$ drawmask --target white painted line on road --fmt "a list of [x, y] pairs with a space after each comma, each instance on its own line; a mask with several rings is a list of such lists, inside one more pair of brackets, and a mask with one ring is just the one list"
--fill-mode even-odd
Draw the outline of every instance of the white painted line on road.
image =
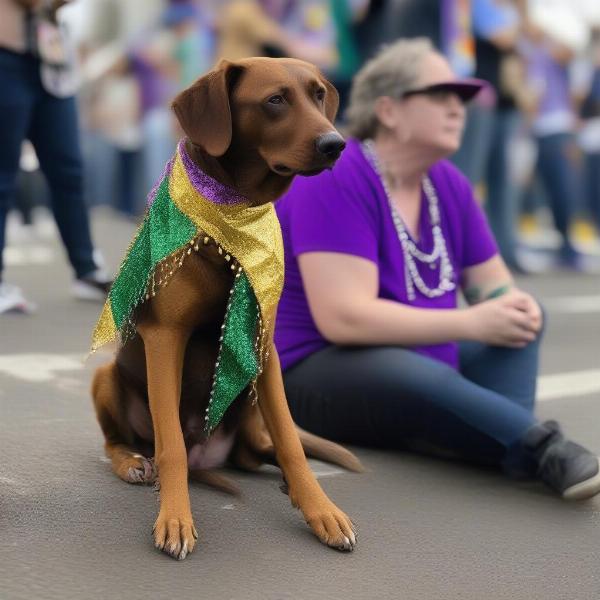
[[4, 261], [6, 265], [11, 266], [43, 265], [53, 263], [55, 255], [54, 251], [49, 246], [35, 245], [37, 246], [13, 247], [7, 247], [4, 252]]
[[543, 305], [549, 312], [560, 313], [576, 314], [585, 313], [600, 313], [600, 295], [590, 295], [588, 296], [568, 296], [551, 298], [544, 300]]
[[325, 477], [335, 476], [347, 472], [332, 466], [328, 463], [323, 462], [315, 459], [309, 459], [308, 462], [314, 474], [317, 479]]
[[[69, 353], [64, 354], [40, 353], [0, 354], [0, 373], [28, 382], [47, 382], [57, 380], [62, 389], [80, 389], [81, 383], [78, 379], [66, 377], [58, 372], [65, 371], [80, 371], [85, 368], [84, 355]], [[600, 392], [600, 368], [563, 373], [545, 375], [538, 377], [538, 387], [537, 400], [544, 401], [579, 396]], [[311, 460], [310, 464], [317, 477], [324, 477], [336, 475], [344, 472], [318, 460]]]
[[538, 401], [544, 401], [562, 398], [567, 398], [600, 392], [600, 368], [566, 373], [546, 375], [538, 377], [538, 386], [537, 397]]
[[[327, 463], [314, 459], [309, 459], [308, 463], [317, 479], [325, 477], [334, 476], [345, 473], [347, 472], [344, 471]], [[279, 468], [273, 465], [267, 464], [263, 464], [259, 470], [268, 473], [280, 474]]]
[[22, 353], [24, 354], [0, 355], [0, 373], [6, 374], [19, 379], [30, 382], [47, 382], [57, 378], [55, 371], [75, 371], [84, 369], [84, 355], [68, 354]]

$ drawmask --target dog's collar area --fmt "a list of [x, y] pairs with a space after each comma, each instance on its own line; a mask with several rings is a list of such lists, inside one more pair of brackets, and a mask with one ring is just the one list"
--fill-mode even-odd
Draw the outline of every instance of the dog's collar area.
[[223, 205], [249, 204], [248, 199], [231, 187], [221, 183], [201, 170], [194, 162], [189, 155], [186, 149], [186, 139], [182, 138], [178, 145], [178, 151], [181, 157], [184, 167], [186, 173], [195, 190], [207, 199], [216, 204]]

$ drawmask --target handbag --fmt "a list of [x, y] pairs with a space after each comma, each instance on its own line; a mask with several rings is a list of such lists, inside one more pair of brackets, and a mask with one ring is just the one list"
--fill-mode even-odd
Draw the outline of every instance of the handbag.
[[66, 67], [69, 60], [66, 44], [66, 33], [62, 27], [57, 23], [52, 22], [50, 19], [41, 16], [34, 19], [35, 27], [35, 42], [36, 54], [43, 63], [55, 67]]
[[40, 75], [44, 89], [53, 96], [62, 98], [74, 95], [79, 85], [79, 79], [76, 68], [75, 59], [75, 51], [69, 39], [68, 33], [64, 24], [57, 22], [49, 7], [47, 2], [42, 8], [27, 14], [27, 26], [29, 45], [29, 50], [40, 62]]

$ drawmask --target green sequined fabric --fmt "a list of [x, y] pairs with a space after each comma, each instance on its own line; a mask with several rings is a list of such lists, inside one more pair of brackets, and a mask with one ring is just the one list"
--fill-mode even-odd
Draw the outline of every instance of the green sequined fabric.
[[198, 233], [195, 224], [174, 205], [169, 196], [168, 177], [165, 177], [161, 183], [152, 206], [148, 210], [144, 222], [132, 244], [109, 294], [115, 325], [120, 330], [125, 327], [133, 309], [138, 305], [145, 293], [149, 278], [158, 262], [189, 242]]
[[213, 387], [206, 417], [206, 429], [209, 434], [220, 421], [230, 405], [258, 375], [260, 366], [258, 361], [256, 344], [259, 322], [259, 310], [256, 298], [246, 274], [242, 273], [235, 278], [230, 299], [224, 320], [221, 346], [214, 376]]
[[[121, 341], [125, 342], [134, 329], [132, 314], [148, 292], [149, 283], [158, 266], [164, 259], [173, 255], [190, 243], [199, 233], [197, 226], [177, 206], [171, 199], [169, 191], [169, 178], [165, 177], [158, 188], [155, 199], [147, 211], [144, 221], [130, 247], [109, 294], [110, 307], [114, 324], [121, 334]], [[241, 271], [234, 281], [223, 325], [219, 357], [215, 368], [212, 391], [206, 417], [206, 431], [209, 435], [219, 423], [231, 404], [258, 376], [260, 368], [257, 341], [260, 323], [260, 313], [256, 296], [245, 273]]]

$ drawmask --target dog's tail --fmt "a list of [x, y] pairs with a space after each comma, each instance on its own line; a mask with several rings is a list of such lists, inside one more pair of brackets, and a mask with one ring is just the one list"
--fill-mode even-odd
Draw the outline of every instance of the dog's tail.
[[203, 470], [195, 469], [189, 471], [189, 478], [194, 481], [208, 486], [228, 494], [236, 496], [240, 496], [240, 489], [233, 481], [218, 471], [214, 470]]
[[296, 426], [305, 453], [308, 458], [313, 458], [340, 466], [350, 471], [359, 473], [366, 471], [360, 460], [350, 451], [338, 444], [308, 432]]

